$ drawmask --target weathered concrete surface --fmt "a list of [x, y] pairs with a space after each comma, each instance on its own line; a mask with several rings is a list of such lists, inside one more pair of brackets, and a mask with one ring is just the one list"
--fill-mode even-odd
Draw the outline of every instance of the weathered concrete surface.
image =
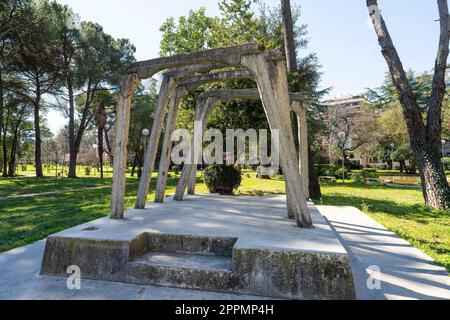
[[[318, 210], [327, 217], [338, 233], [344, 245], [349, 251], [356, 288], [357, 298], [368, 300], [401, 299], [450, 299], [450, 288], [449, 279], [445, 270], [433, 264], [431, 259], [418, 250], [411, 247], [408, 243], [391, 233], [358, 210], [348, 207], [325, 207], [319, 206]], [[16, 249], [6, 253], [0, 254], [0, 299], [99, 299], [188, 300], [217, 299], [231, 300], [242, 299], [264, 299], [259, 297], [190, 290], [99, 281], [82, 280], [82, 290], [68, 290], [66, 284], [66, 278], [39, 276], [45, 241], [41, 241], [32, 245]], [[366, 270], [371, 265], [377, 265], [381, 267], [383, 281], [380, 290], [369, 290], [367, 286], [368, 274]], [[171, 224], [170, 219], [162, 223]], [[277, 217], [273, 216], [274, 221], [279, 221]]]
[[[445, 268], [435, 265], [433, 259], [413, 247], [407, 242], [388, 230], [365, 214], [353, 207], [317, 206], [318, 210], [326, 217], [337, 232], [349, 253], [352, 265], [358, 299], [367, 300], [392, 299], [417, 299], [421, 300], [438, 299], [450, 299], [450, 279]], [[367, 282], [369, 278], [368, 269], [373, 266], [379, 267], [380, 271], [381, 288], [373, 290], [368, 289]]]
[[81, 279], [81, 290], [68, 290], [66, 282], [67, 278], [40, 276], [39, 274], [45, 245], [45, 241], [41, 241], [31, 245], [0, 254], [0, 300], [106, 300], [253, 300], [265, 298], [251, 296], [192, 290], [139, 285]]
[[[286, 208], [284, 196], [258, 198], [250, 197], [226, 197], [213, 195], [190, 196], [185, 203], [170, 201], [165, 205], [152, 204], [145, 210], [129, 210], [126, 220], [101, 219], [49, 237], [42, 268], [42, 275], [64, 275], [69, 265], [79, 265], [85, 278], [147, 284], [168, 285], [208, 290], [213, 290], [292, 299], [354, 299], [353, 281], [349, 260], [345, 250], [324, 218], [311, 206], [315, 229], [298, 229], [294, 222], [284, 217]], [[147, 253], [180, 253], [204, 251], [198, 244], [203, 243], [213, 254], [231, 254], [230, 248], [226, 249], [217, 238], [233, 239], [222, 243], [233, 243], [237, 239], [233, 248], [233, 272], [222, 273], [209, 270], [190, 269], [182, 265], [174, 268], [170, 266], [163, 267], [132, 261]], [[209, 241], [198, 240], [199, 237], [215, 238]]]

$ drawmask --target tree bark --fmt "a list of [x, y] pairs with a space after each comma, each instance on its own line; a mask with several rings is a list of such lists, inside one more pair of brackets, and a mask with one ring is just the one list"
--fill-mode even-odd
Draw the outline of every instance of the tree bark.
[[16, 157], [18, 142], [19, 137], [20, 125], [22, 121], [21, 117], [17, 123], [16, 127], [14, 131], [14, 136], [12, 141], [10, 155], [9, 159], [8, 174], [9, 177], [14, 177], [15, 173], [16, 163]]
[[111, 166], [113, 163], [113, 152], [109, 137], [108, 131], [105, 127], [104, 136], [107, 149], [107, 152], [110, 160]]
[[5, 125], [3, 128], [4, 134], [4, 138], [2, 142], [3, 160], [3, 171], [2, 175], [3, 177], [7, 177], [8, 158], [7, 155], [7, 147], [6, 134], [8, 126], [8, 118]]
[[283, 20], [284, 30], [283, 28], [284, 33], [285, 45], [285, 52], [287, 63], [289, 73], [290, 72], [297, 72], [298, 70], [296, 48], [295, 43], [294, 28], [291, 7], [290, 0], [281, 0], [281, 8]]
[[[281, 4], [283, 23], [284, 28], [285, 50], [288, 72], [298, 72], [297, 55], [295, 43], [294, 28], [290, 0], [281, 0]], [[313, 156], [311, 146], [309, 142], [308, 144], [309, 162], [308, 166], [309, 176], [309, 194], [312, 199], [321, 197], [321, 190], [319, 181], [317, 173], [314, 166], [313, 160]], [[299, 88], [292, 88], [294, 92], [299, 91]]]
[[73, 83], [72, 79], [69, 75], [67, 78], [67, 83], [69, 99], [69, 156], [69, 169], [68, 178], [77, 178], [76, 174], [77, 156], [75, 146], [75, 108], [73, 88]]
[[440, 142], [441, 138], [441, 113], [442, 103], [445, 92], [445, 72], [449, 51], [448, 46], [450, 37], [449, 14], [447, 0], [438, 0], [440, 19], [441, 32], [432, 89], [428, 107], [427, 125], [425, 125], [422, 113], [406, 75], [400, 58], [378, 7], [377, 0], [366, 0], [383, 55], [389, 67], [390, 73], [397, 90], [407, 126], [411, 144], [422, 180], [424, 198], [426, 204], [438, 209], [448, 209], [450, 205], [450, 189], [441, 162]]
[[[3, 92], [3, 82], [1, 68], [0, 71], [0, 144], [2, 143], [2, 139], [3, 123], [4, 103]], [[4, 154], [3, 156], [5, 156]]]
[[309, 159], [308, 163], [309, 169], [309, 189], [310, 197], [313, 199], [317, 199], [321, 197], [322, 197], [322, 195], [319, 181], [316, 170], [314, 166], [314, 160], [313, 153], [311, 149], [310, 145], [308, 145], [308, 155]]
[[104, 140], [103, 135], [104, 129], [102, 126], [98, 128], [98, 152], [100, 168], [100, 175], [102, 180], [104, 179], [103, 164], [103, 158], [104, 150], [103, 143], [104, 145]]
[[39, 92], [36, 94], [36, 98], [34, 108], [34, 116], [35, 138], [35, 159], [36, 173], [36, 177], [40, 178], [44, 176], [42, 166], [42, 143], [41, 139], [40, 116], [40, 104], [41, 98]]

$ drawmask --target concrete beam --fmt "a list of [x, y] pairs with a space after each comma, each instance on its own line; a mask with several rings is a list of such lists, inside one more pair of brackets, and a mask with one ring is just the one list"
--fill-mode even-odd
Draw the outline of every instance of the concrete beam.
[[240, 66], [242, 57], [248, 55], [263, 53], [265, 50], [264, 46], [255, 44], [246, 44], [231, 47], [212, 49], [194, 53], [160, 58], [134, 63], [127, 68], [127, 74], [137, 74], [140, 79], [150, 78], [155, 74], [163, 70], [187, 66], [195, 64], [224, 64], [230, 66]]

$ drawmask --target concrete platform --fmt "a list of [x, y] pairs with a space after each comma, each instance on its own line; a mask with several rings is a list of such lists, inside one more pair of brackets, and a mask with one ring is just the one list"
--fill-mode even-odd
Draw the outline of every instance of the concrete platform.
[[[66, 276], [67, 267], [71, 265], [79, 266], [85, 279], [102, 280], [140, 284], [166, 286], [293, 299], [354, 299], [355, 295], [350, 261], [346, 251], [329, 225], [313, 205], [311, 208], [315, 229], [296, 229], [295, 222], [286, 218], [285, 196], [256, 197], [228, 197], [213, 195], [188, 196], [184, 202], [168, 201], [164, 204], [151, 204], [144, 210], [127, 210], [126, 219], [118, 221], [105, 218], [64, 231], [48, 238], [41, 271], [42, 275]], [[209, 255], [227, 257], [231, 263], [231, 270], [216, 270], [199, 267], [198, 260], [206, 257], [193, 259], [193, 255]], [[183, 261], [178, 257], [174, 266], [175, 255], [188, 254], [190, 258]], [[159, 256], [159, 263], [155, 263], [155, 256]], [[161, 266], [161, 258], [167, 261]]]
[[[432, 259], [410, 245], [357, 209], [350, 207], [317, 206], [317, 209], [329, 220], [349, 254], [353, 272], [357, 298], [367, 300], [406, 299], [450, 299], [450, 279], [445, 269], [434, 264]], [[0, 300], [37, 299], [78, 299], [99, 300], [103, 299], [142, 300], [243, 300], [269, 299], [259, 296], [229, 294], [214, 292], [112, 282], [87, 280], [83, 278], [81, 290], [69, 290], [66, 285], [67, 278], [42, 276], [39, 274], [46, 241], [41, 241], [31, 245], [0, 254]], [[367, 285], [369, 275], [366, 269], [375, 265], [379, 266], [381, 271], [381, 285], [379, 289], [370, 290]], [[261, 203], [261, 199], [256, 197], [255, 201]], [[291, 229], [291, 223], [286, 225]]]
[[60, 277], [39, 276], [45, 245], [45, 240], [28, 246], [15, 249], [0, 255], [0, 300], [268, 300], [262, 297], [193, 290], [139, 285], [82, 279], [80, 290], [69, 290], [66, 283], [67, 279]]

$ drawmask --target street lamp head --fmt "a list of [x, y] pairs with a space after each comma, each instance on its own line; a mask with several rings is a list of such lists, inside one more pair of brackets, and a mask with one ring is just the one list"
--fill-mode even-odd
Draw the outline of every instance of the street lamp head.
[[148, 129], [143, 129], [142, 134], [142, 135], [146, 137], [149, 136], [150, 132], [150, 130]]
[[441, 142], [443, 145], [446, 144], [446, 140], [441, 140]]

